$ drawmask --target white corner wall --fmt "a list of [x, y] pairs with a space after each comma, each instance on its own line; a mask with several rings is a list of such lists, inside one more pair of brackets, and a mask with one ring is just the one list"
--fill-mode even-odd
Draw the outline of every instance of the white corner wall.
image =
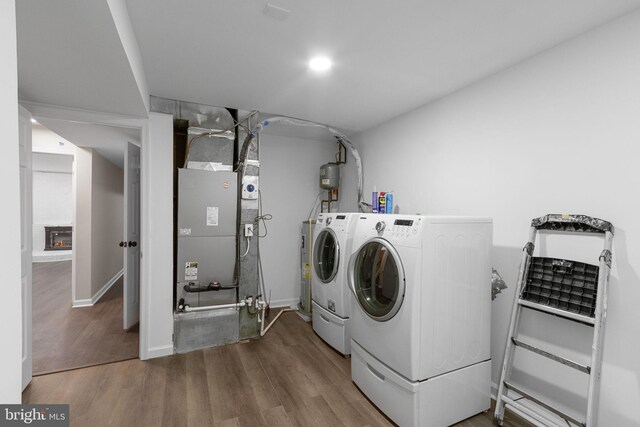
[[141, 347], [140, 356], [143, 360], [173, 354], [173, 233], [173, 173], [173, 116], [164, 114], [149, 113], [148, 125], [144, 131], [141, 154], [142, 188], [141, 211], [141, 320], [147, 324], [146, 328], [141, 328]]
[[123, 272], [124, 252], [118, 243], [124, 239], [124, 171], [103, 157], [93, 150], [92, 161], [91, 197], [91, 295], [93, 300], [100, 297], [108, 287], [114, 283]]
[[102, 289], [115, 281], [121, 275], [124, 264], [124, 252], [118, 244], [124, 237], [124, 171], [100, 155], [94, 149], [92, 159], [91, 178], [91, 296], [95, 299]]
[[143, 66], [142, 56], [135, 35], [125, 0], [107, 0], [108, 5], [124, 51], [128, 59], [131, 71], [139, 90], [140, 98], [148, 112], [150, 104], [149, 91]]
[[78, 147], [75, 155], [76, 169], [75, 179], [76, 193], [74, 235], [74, 259], [72, 277], [73, 305], [77, 307], [93, 305], [123, 273], [123, 250], [118, 244], [124, 237], [124, 171], [113, 164], [92, 149]]
[[[616, 231], [604, 354], [599, 426], [640, 426], [640, 339], [640, 238], [640, 199], [637, 195], [640, 179], [638, 171], [640, 130], [640, 12], [636, 12], [590, 32], [449, 96], [361, 134], [357, 139], [364, 161], [366, 195], [375, 183], [379, 189], [392, 189], [401, 213], [489, 215], [494, 218], [494, 241], [493, 264], [504, 277], [510, 288], [492, 303], [492, 382], [498, 383], [521, 249], [526, 241], [531, 218], [548, 213], [581, 213], [609, 220], [616, 226]], [[590, 334], [578, 325], [558, 327], [549, 316], [539, 315], [527, 319], [527, 333], [536, 333], [562, 347]], [[537, 247], [552, 257], [551, 246], [558, 249], [562, 256], [587, 258], [596, 263], [601, 246], [590, 239], [573, 240], [571, 244], [563, 244], [557, 239], [544, 239]], [[539, 378], [521, 373], [520, 378], [531, 386], [542, 386], [557, 396], [564, 394]], [[580, 382], [573, 378], [558, 376], [568, 389]], [[579, 400], [572, 392], [564, 392], [569, 408]], [[564, 343], [559, 332], [569, 332], [569, 338]], [[523, 359], [523, 369], [533, 368]]]
[[92, 295], [91, 291], [92, 241], [92, 219], [91, 215], [92, 185], [92, 163], [93, 149], [77, 147], [75, 157], [75, 195], [73, 241], [72, 296], [72, 302], [74, 306], [91, 305]]
[[301, 271], [300, 260], [300, 237], [302, 222], [307, 219], [320, 190], [319, 183], [319, 169], [321, 165], [335, 160], [336, 144], [331, 142], [277, 136], [265, 133], [260, 135], [260, 188], [263, 206], [263, 214], [273, 214], [273, 219], [267, 222], [268, 235], [260, 240], [260, 251], [267, 295], [271, 292], [271, 305], [275, 307], [289, 305], [298, 302], [300, 297]]
[[0, 313], [0, 340], [2, 347], [0, 354], [0, 404], [21, 404], [22, 313], [21, 306], [21, 282], [20, 269], [15, 267], [21, 265], [20, 254], [21, 241], [20, 234], [20, 198], [18, 136], [18, 115], [16, 25], [15, 1], [0, 2], [0, 78], [0, 121], [3, 131], [3, 142], [0, 146], [0, 156], [3, 160], [3, 166], [0, 170], [1, 194], [5, 204], [0, 212], [0, 218], [4, 224], [14, 225], [7, 228], [3, 234], [3, 243], [0, 247], [0, 288], [4, 300], [13, 302], [4, 306]]

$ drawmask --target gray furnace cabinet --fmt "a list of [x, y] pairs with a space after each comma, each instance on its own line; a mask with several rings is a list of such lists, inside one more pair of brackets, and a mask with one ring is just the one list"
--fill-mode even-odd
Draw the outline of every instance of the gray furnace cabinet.
[[191, 169], [179, 169], [178, 211], [177, 302], [182, 298], [192, 307], [231, 303], [236, 303], [236, 290], [227, 290], [192, 293], [184, 291], [184, 285], [190, 283], [206, 285], [215, 281], [227, 286], [232, 284], [235, 265], [236, 246], [237, 202], [237, 174], [233, 172], [219, 172]]

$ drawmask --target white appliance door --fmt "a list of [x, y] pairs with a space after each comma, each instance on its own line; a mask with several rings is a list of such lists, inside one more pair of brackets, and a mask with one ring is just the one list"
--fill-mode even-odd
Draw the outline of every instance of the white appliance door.
[[404, 271], [398, 253], [386, 240], [379, 238], [373, 238], [365, 243], [350, 260], [349, 277], [351, 289], [360, 308], [373, 320], [384, 322], [394, 317], [399, 311], [405, 297], [405, 282]]
[[331, 304], [329, 300], [336, 300], [332, 296], [336, 291], [335, 279], [338, 271], [340, 259], [340, 246], [335, 232], [329, 228], [324, 228], [315, 236], [313, 252], [313, 262], [314, 276], [312, 298], [317, 304], [331, 311], [336, 312], [335, 303]]
[[124, 282], [123, 293], [124, 306], [123, 325], [124, 329], [129, 329], [139, 321], [140, 265], [140, 249], [139, 245], [140, 239], [140, 148], [129, 142], [126, 149], [125, 160], [125, 226], [124, 234], [126, 244], [124, 256]]
[[335, 277], [338, 270], [340, 258], [340, 250], [338, 240], [334, 231], [329, 228], [325, 228], [316, 236], [313, 253], [314, 267], [318, 279], [324, 283], [330, 283]]
[[19, 110], [19, 147], [21, 211], [21, 250], [22, 336], [22, 388], [25, 389], [32, 379], [32, 227], [32, 134], [31, 113], [20, 105]]

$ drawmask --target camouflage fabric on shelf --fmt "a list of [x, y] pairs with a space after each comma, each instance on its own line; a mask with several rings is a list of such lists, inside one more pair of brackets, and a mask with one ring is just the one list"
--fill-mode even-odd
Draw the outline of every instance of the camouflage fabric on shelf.
[[495, 268], [492, 268], [492, 300], [495, 300], [496, 296], [500, 293], [505, 289], [508, 288], [506, 284], [499, 274]]
[[614, 226], [609, 222], [601, 219], [583, 215], [557, 214], [549, 214], [538, 218], [534, 218], [530, 225], [540, 230], [573, 231], [595, 233], [614, 232]]

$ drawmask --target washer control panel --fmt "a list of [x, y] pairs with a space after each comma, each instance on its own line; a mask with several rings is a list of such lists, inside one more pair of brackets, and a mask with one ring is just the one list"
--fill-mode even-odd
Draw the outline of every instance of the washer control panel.
[[346, 232], [347, 227], [348, 223], [347, 219], [347, 215], [343, 214], [334, 214], [320, 213], [317, 218], [316, 225], [317, 229], [325, 227], [329, 227], [336, 231], [341, 231]]

